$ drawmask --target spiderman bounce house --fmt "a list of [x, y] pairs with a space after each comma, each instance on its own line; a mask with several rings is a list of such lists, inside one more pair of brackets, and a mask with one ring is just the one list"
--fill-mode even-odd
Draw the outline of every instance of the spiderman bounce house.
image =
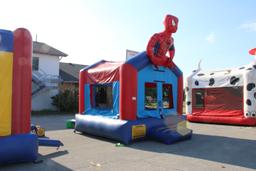
[[[149, 41], [146, 52], [143, 52], [124, 62], [114, 62], [102, 60], [90, 66], [86, 67], [80, 71], [79, 94], [79, 114], [76, 115], [75, 131], [81, 132], [112, 139], [123, 143], [128, 144], [141, 139], [150, 139], [159, 141], [168, 144], [191, 138], [192, 134], [191, 130], [186, 128], [186, 123], [185, 119], [182, 115], [183, 81], [182, 71], [171, 61], [174, 56], [174, 48], [172, 34], [176, 32], [178, 23], [178, 18], [171, 15], [167, 15], [164, 20], [165, 30], [160, 33], [154, 34]], [[170, 56], [165, 56], [168, 51]]]
[[38, 143], [37, 136], [30, 133], [30, 122], [31, 100], [31, 73], [32, 39], [30, 33], [26, 29], [20, 28], [13, 32], [4, 30], [0, 30], [0, 105], [1, 105], [0, 112], [0, 164], [33, 161], [37, 160], [38, 148]]

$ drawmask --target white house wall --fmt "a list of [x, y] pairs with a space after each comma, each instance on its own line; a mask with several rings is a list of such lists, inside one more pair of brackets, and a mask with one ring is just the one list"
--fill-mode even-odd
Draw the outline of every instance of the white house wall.
[[36, 96], [32, 98], [32, 109], [33, 111], [48, 110], [56, 110], [56, 107], [51, 104], [52, 102], [52, 101], [51, 97], [56, 95], [57, 93], [58, 95], [58, 89], [47, 89], [49, 90], [45, 89], [47, 90], [42, 90], [42, 92], [38, 92], [40, 93], [36, 95]]
[[[39, 93], [32, 97], [32, 109], [33, 111], [48, 110], [56, 110], [56, 107], [51, 104], [52, 102], [52, 101], [51, 97], [56, 95], [57, 93], [58, 95], [58, 89], [54, 88], [46, 88], [37, 93]], [[33, 53], [33, 57], [38, 57], [39, 59], [39, 70], [41, 70], [45, 73], [51, 75], [59, 76], [59, 57], [55, 56], [40, 54]]]
[[39, 69], [43, 70], [46, 73], [52, 75], [58, 75], [59, 77], [59, 57], [47, 55], [41, 54], [33, 54], [33, 57], [38, 57], [39, 59]]

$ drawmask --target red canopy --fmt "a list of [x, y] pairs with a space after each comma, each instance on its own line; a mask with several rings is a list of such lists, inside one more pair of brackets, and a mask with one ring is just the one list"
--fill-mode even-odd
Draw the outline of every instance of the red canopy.
[[123, 62], [117, 62], [105, 61], [101, 63], [100, 63], [94, 67], [89, 69], [87, 72], [88, 73], [87, 75], [86, 82], [89, 83], [108, 83], [116, 81], [120, 80], [119, 79], [119, 69]]

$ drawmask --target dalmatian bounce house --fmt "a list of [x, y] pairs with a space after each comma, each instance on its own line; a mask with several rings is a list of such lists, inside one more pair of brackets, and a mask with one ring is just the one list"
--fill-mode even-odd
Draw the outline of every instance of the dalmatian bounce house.
[[[188, 120], [194, 122], [221, 123], [226, 124], [245, 125], [252, 126], [256, 126], [256, 59], [253, 62], [246, 66], [241, 67], [237, 68], [214, 71], [204, 71], [199, 68], [187, 78], [185, 91], [186, 93], [186, 111]], [[256, 49], [252, 49], [249, 53], [255, 55]]]
[[[182, 112], [182, 99], [183, 85], [182, 72], [172, 61], [174, 53], [173, 39], [170, 34], [176, 32], [178, 20], [175, 16], [167, 15], [165, 21], [166, 30], [153, 36], [150, 40], [147, 47], [147, 52], [143, 52], [124, 62], [113, 62], [103, 60], [85, 68], [80, 71], [79, 100], [79, 114], [76, 115], [75, 131], [82, 132], [115, 140], [126, 144], [143, 139], [153, 139], [168, 144], [191, 138], [192, 131], [186, 128], [186, 120], [181, 116]], [[169, 51], [170, 57], [164, 55]]]

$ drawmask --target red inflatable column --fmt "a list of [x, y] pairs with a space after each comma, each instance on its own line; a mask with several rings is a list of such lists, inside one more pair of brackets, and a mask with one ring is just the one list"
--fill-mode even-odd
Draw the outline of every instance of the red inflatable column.
[[137, 108], [137, 71], [132, 65], [128, 64], [124, 64], [121, 66], [120, 75], [120, 119], [123, 120], [136, 120]]
[[177, 110], [178, 114], [183, 114], [183, 75], [180, 75], [178, 78], [178, 90], [177, 105]]
[[84, 112], [85, 108], [84, 94], [84, 90], [85, 86], [84, 88], [85, 82], [85, 75], [86, 71], [85, 70], [81, 70], [79, 76], [79, 113], [82, 114]]
[[12, 134], [16, 134], [29, 133], [30, 131], [31, 102], [32, 90], [32, 64], [31, 66], [32, 60], [32, 39], [31, 35], [29, 31], [23, 28], [20, 28], [14, 31], [14, 51], [13, 74], [13, 85], [12, 118]]

